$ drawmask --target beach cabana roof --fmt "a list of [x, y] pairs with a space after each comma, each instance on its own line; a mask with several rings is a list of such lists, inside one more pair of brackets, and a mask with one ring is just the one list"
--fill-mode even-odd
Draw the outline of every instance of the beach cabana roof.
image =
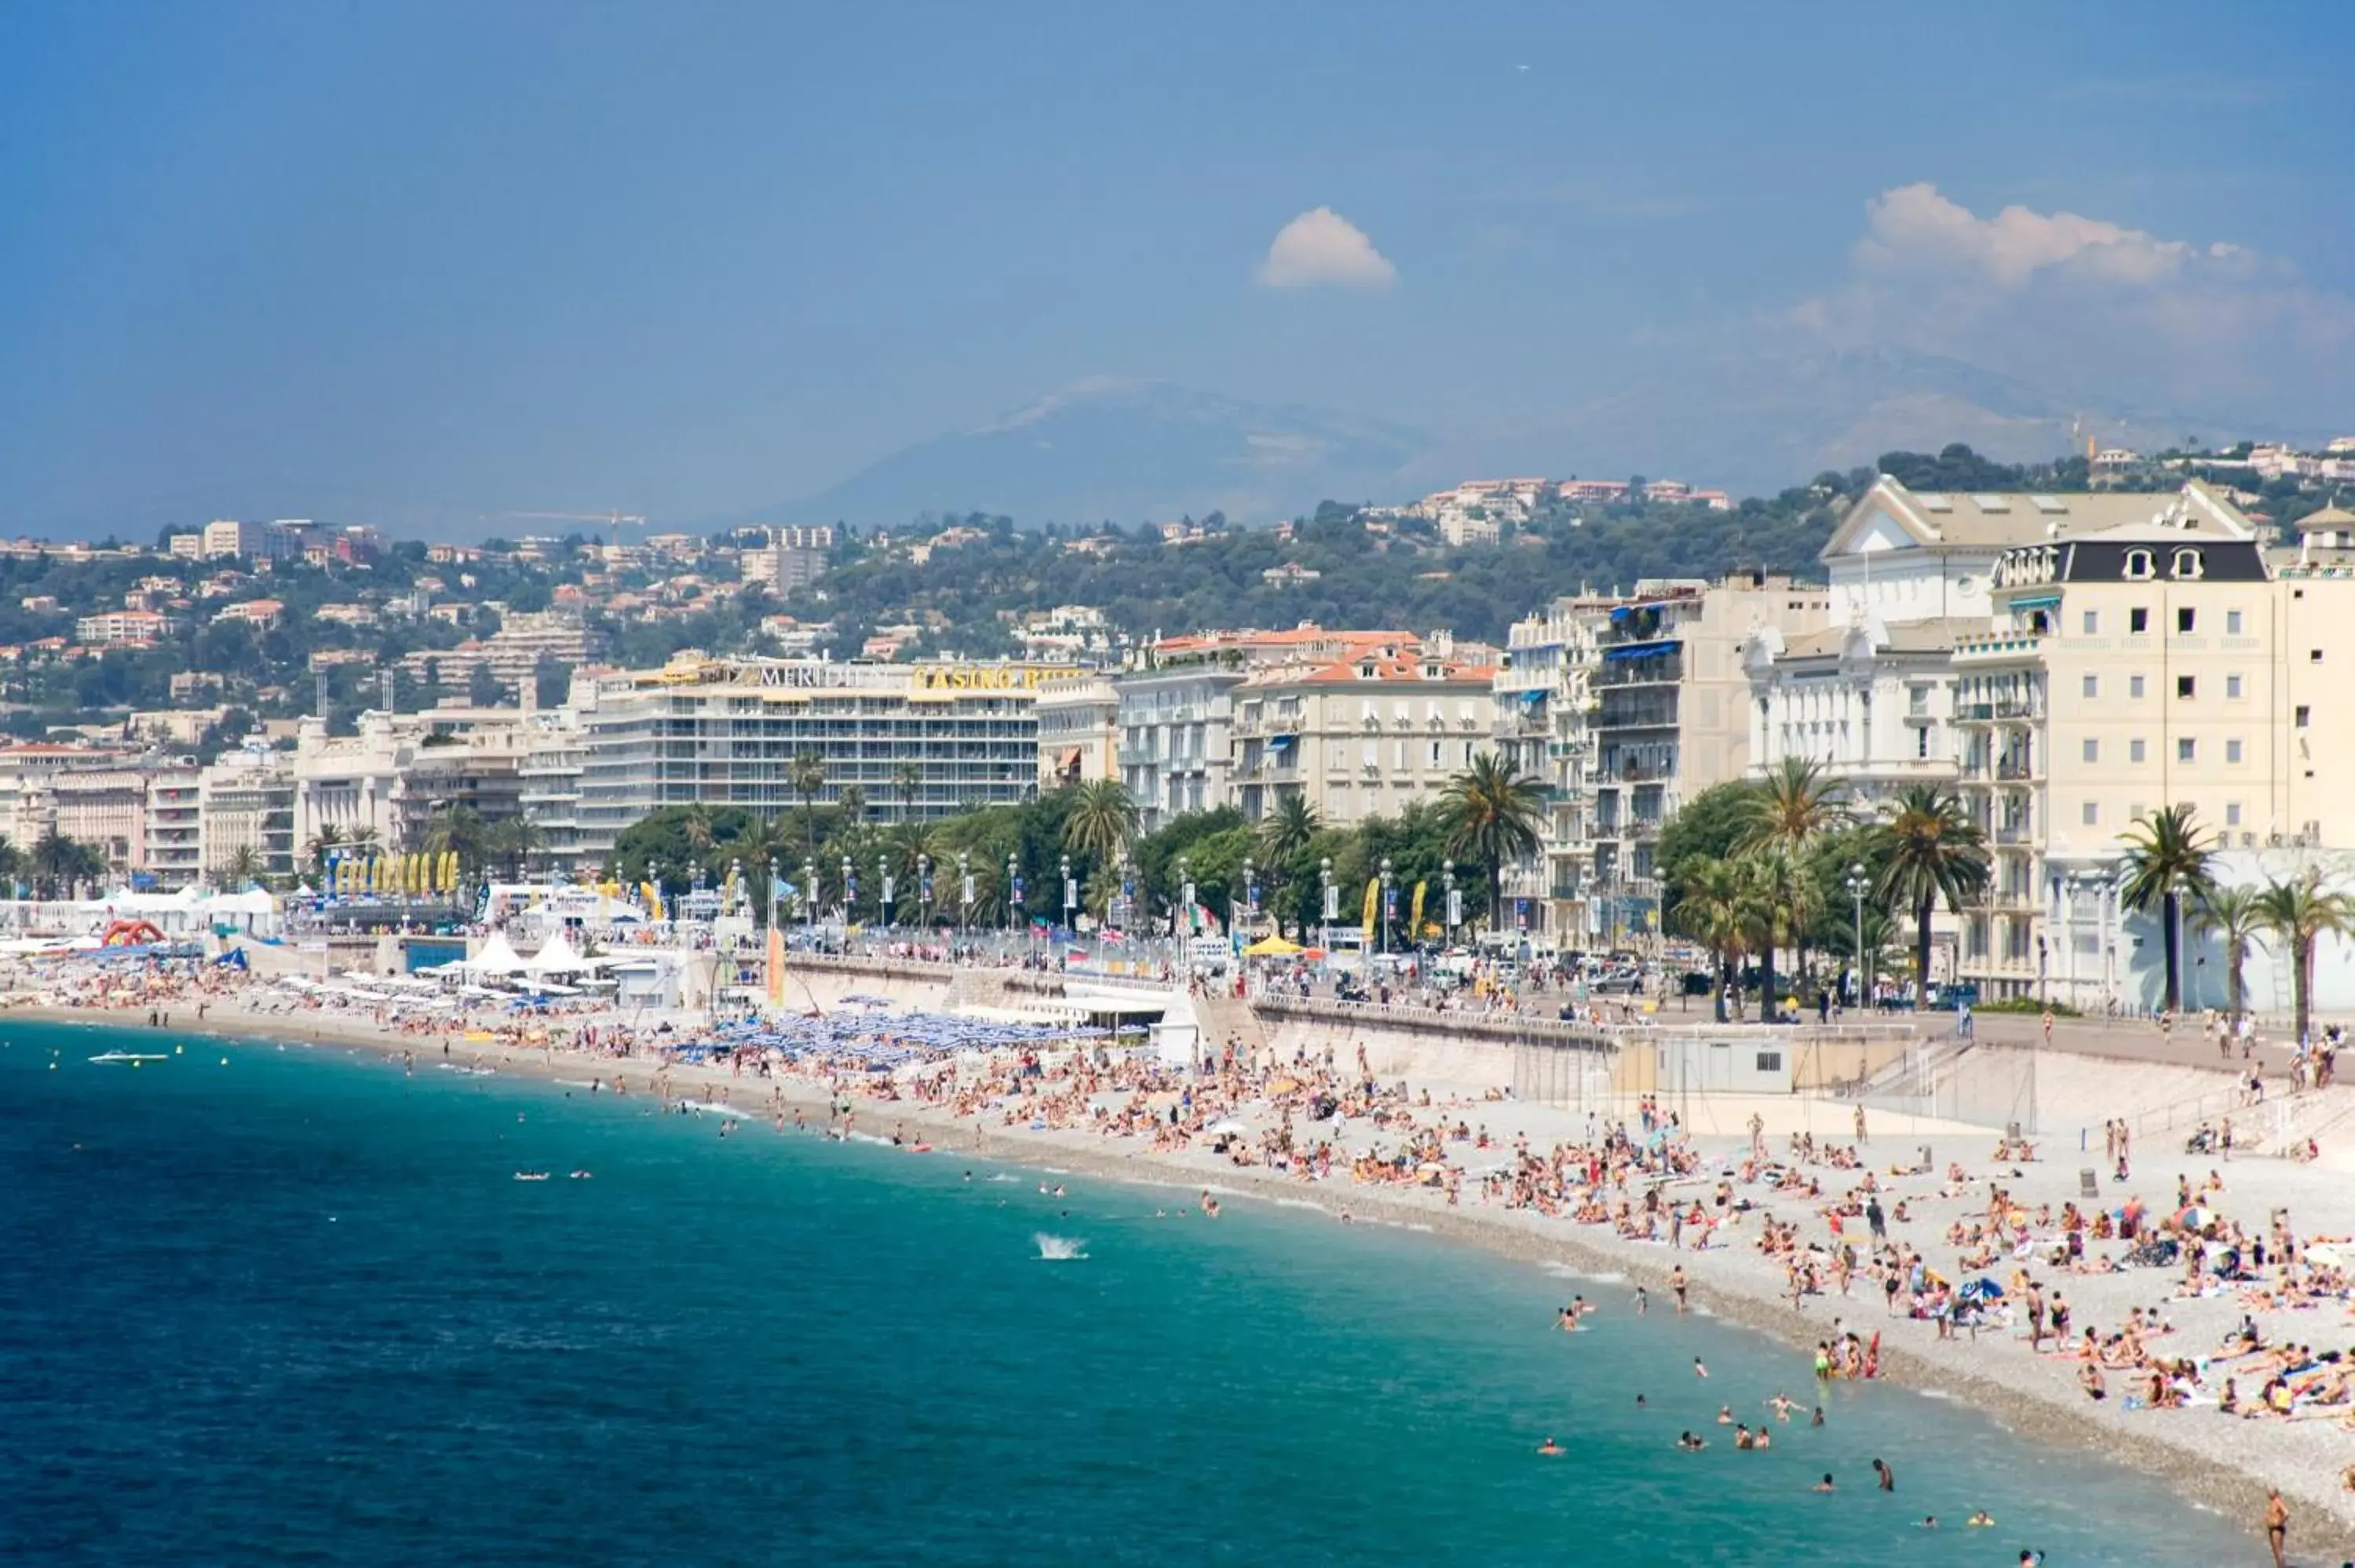
[[562, 934], [559, 933], [550, 937], [538, 951], [524, 964], [525, 969], [537, 973], [576, 973], [591, 967], [571, 945]]
[[1295, 956], [1305, 951], [1300, 946], [1285, 939], [1279, 934], [1273, 934], [1244, 948], [1243, 956], [1248, 958]]
[[466, 962], [466, 968], [478, 974], [513, 975], [523, 971], [527, 967], [524, 960], [517, 955], [503, 933], [494, 932], [486, 940], [480, 950]]

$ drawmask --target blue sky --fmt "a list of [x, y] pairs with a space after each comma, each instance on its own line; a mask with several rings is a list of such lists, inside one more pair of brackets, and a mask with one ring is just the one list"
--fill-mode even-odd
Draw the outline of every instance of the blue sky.
[[[2355, 249], [2344, 159], [2355, 137], [2341, 12], [2312, 6], [1039, 5], [442, 4], [91, 4], [0, 8], [0, 531], [132, 531], [220, 514], [453, 519], [516, 508], [633, 510], [677, 518], [749, 508], [819, 488], [882, 453], [1094, 376], [1161, 377], [1249, 398], [1319, 403], [1467, 438], [1537, 425], [1694, 347], [1770, 358], [1796, 340], [1919, 348], [2115, 400], [2355, 427]], [[1270, 260], [1279, 230], [1322, 207], [1303, 245]]]

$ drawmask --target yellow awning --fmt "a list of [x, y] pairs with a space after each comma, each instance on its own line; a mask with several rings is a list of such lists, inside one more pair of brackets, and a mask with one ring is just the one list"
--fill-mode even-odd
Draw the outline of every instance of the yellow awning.
[[1305, 951], [1301, 947], [1287, 940], [1279, 935], [1273, 935], [1248, 946], [1243, 950], [1244, 957], [1294, 956]]

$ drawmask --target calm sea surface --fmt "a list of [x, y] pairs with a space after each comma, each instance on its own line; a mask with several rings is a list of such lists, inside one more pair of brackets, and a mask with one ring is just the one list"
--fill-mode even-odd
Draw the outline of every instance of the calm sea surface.
[[[1958, 1405], [1890, 1388], [1833, 1388], [1827, 1427], [1779, 1426], [1770, 1453], [1737, 1453], [1712, 1419], [1721, 1402], [1755, 1424], [1778, 1388], [1809, 1399], [1808, 1360], [1710, 1321], [1634, 1316], [1622, 1286], [1550, 1276], [1410, 1234], [1238, 1200], [1217, 1223], [1181, 1217], [1188, 1193], [1075, 1180], [1066, 1198], [1040, 1194], [1037, 1173], [775, 1133], [519, 1079], [474, 1078], [345, 1054], [14, 1025], [0, 1035], [0, 1562], [40, 1563], [765, 1563], [1137, 1564], [2016, 1563], [2022, 1544], [2044, 1548], [2051, 1568], [2251, 1561], [2253, 1542], [2118, 1468], [2021, 1443]], [[1556, 1333], [1551, 1313], [1576, 1290], [1608, 1308], [1582, 1336]], [[177, 1054], [139, 1068], [86, 1060], [110, 1047]], [[1896, 1467], [1894, 1497], [1870, 1490], [1872, 1457]], [[1706, 1429], [1707, 1453], [1672, 1451], [1681, 1428]], [[1998, 1529], [1959, 1528], [1981, 1506]], [[1572, 1455], [1533, 1453], [1550, 1433]]]

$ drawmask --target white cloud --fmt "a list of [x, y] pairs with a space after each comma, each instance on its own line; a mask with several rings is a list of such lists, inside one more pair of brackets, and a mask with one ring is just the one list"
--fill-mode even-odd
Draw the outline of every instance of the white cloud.
[[1923, 182], [1888, 190], [1870, 200], [1845, 281], [1778, 314], [1779, 325], [1817, 341], [1851, 347], [1878, 345], [1941, 355], [2050, 387], [2071, 387], [2149, 406], [2167, 400], [2194, 409], [2242, 399], [2264, 406], [2322, 407], [2350, 391], [2349, 355], [2355, 350], [2355, 301], [2304, 281], [2291, 265], [2230, 242], [2163, 238], [2105, 218], [2013, 206], [1984, 217]]
[[2201, 247], [2068, 212], [2041, 213], [2015, 205], [1990, 217], [1981, 218], [1925, 182], [1891, 189], [1870, 203], [1868, 232], [1856, 249], [1858, 265], [1873, 272], [1949, 271], [1976, 274], [2007, 290], [2023, 287], [2040, 273], [2055, 272], [2120, 284], [2153, 284], [2181, 276], [2192, 269], [2243, 267], [2250, 258], [2240, 248], [2222, 242]]
[[1381, 255], [1363, 231], [1326, 206], [1298, 215], [1278, 231], [1256, 275], [1263, 285], [1282, 288], [1336, 286], [1371, 289], [1388, 288], [1397, 282], [1397, 269]]

